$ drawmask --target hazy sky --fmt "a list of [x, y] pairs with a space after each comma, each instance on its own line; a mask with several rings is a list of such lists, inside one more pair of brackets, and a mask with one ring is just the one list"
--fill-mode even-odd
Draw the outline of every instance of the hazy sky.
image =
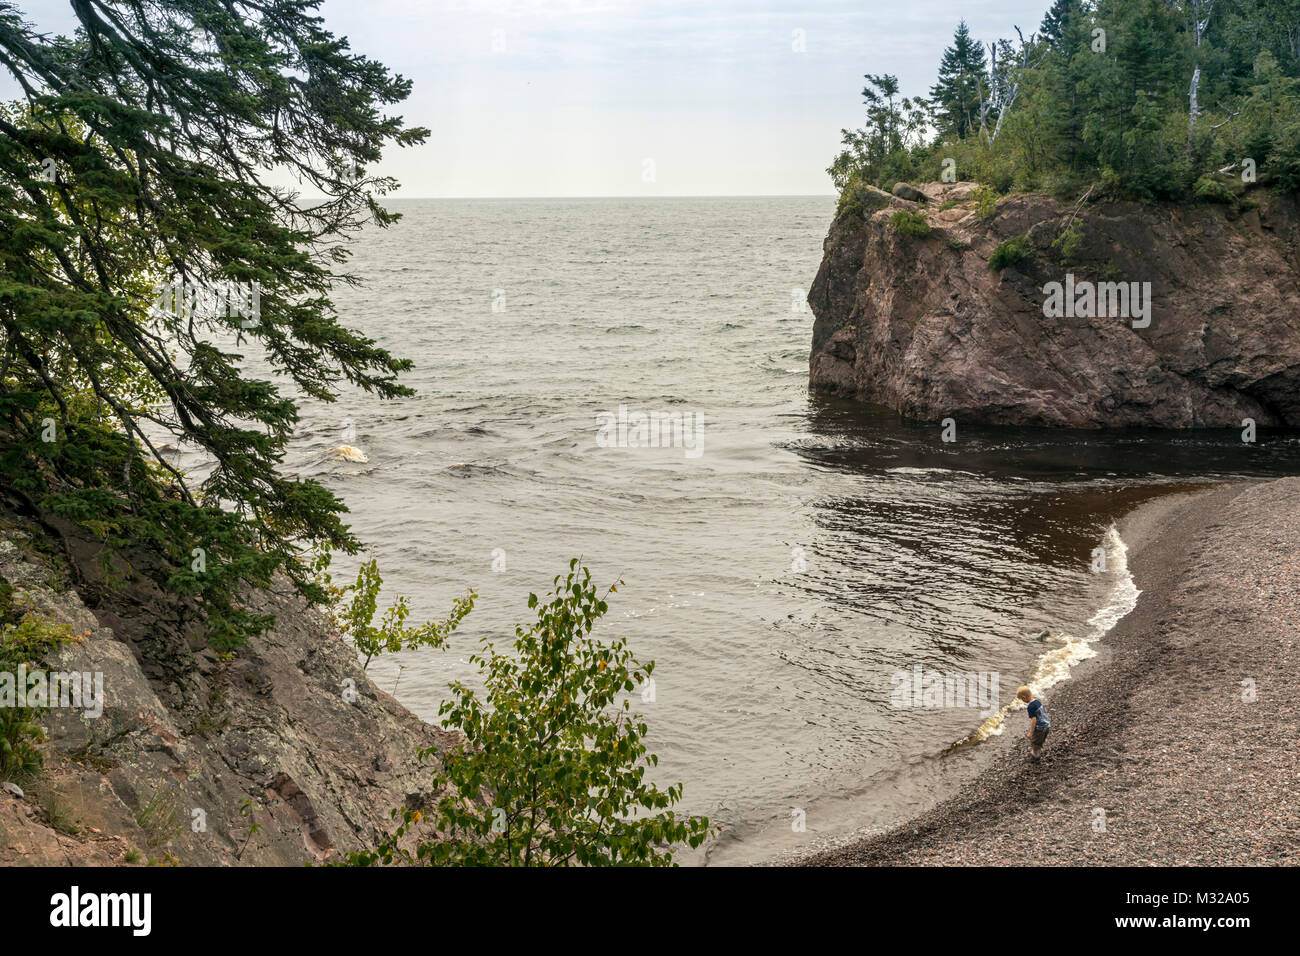
[[[838, 148], [840, 128], [861, 125], [863, 73], [897, 73], [905, 94], [928, 92], [940, 55], [963, 16], [981, 41], [1035, 30], [1051, 0], [784, 0], [325, 0], [321, 9], [330, 30], [349, 37], [355, 50], [376, 58], [414, 81], [414, 92], [401, 110], [410, 123], [432, 129], [429, 143], [415, 150], [391, 150], [381, 170], [402, 180], [401, 196], [579, 196], [831, 194], [825, 170]], [[42, 29], [67, 32], [75, 21], [63, 0], [18, 0], [18, 6]], [[12, 99], [14, 84], [0, 80], [0, 94]]]

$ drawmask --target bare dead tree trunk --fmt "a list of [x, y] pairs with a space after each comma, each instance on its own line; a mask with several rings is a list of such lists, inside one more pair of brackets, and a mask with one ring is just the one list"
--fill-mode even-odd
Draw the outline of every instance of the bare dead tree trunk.
[[[1196, 46], [1199, 51], [1205, 31], [1208, 27], [1215, 0], [1190, 0], [1192, 15], [1192, 24]], [[1189, 90], [1189, 121], [1187, 153], [1190, 158], [1194, 149], [1196, 125], [1199, 113], [1198, 92], [1201, 69], [1198, 61], [1195, 66]]]
[[1002, 100], [997, 121], [992, 137], [992, 141], [996, 141], [1006, 117], [1014, 104], [1022, 84], [1023, 72], [1031, 67], [1030, 60], [1030, 51], [1037, 34], [1032, 34], [1027, 42], [1019, 26], [1014, 26], [1020, 41], [1020, 58], [1016, 68], [1015, 78]]
[[[997, 138], [1022, 86], [1023, 72], [1037, 65], [1031, 62], [1031, 49], [1037, 34], [1032, 34], [1027, 41], [1018, 26], [1014, 26], [1020, 41], [1018, 61], [1007, 65], [1005, 70], [999, 69], [999, 55], [1006, 61], [1013, 49], [1010, 41], [1001, 39], [989, 44], [990, 55], [989, 92], [986, 98], [981, 83], [980, 92], [980, 122], [987, 144], [992, 147]], [[991, 132], [988, 127], [987, 118], [996, 99], [997, 117]]]

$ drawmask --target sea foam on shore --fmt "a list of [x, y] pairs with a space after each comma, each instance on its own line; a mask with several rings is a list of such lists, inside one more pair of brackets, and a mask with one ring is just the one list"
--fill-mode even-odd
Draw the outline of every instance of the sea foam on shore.
[[[1071, 668], [1079, 662], [1097, 655], [1093, 644], [1099, 640], [1135, 607], [1140, 593], [1129, 570], [1127, 561], [1128, 549], [1113, 523], [1108, 529], [1101, 544], [1105, 557], [1104, 573], [1112, 579], [1105, 604], [1087, 621], [1087, 632], [1080, 637], [1066, 632], [1048, 634], [1046, 640], [1057, 642], [1056, 646], [1040, 657], [1031, 676], [1025, 683], [1038, 693], [1070, 678]], [[985, 720], [962, 744], [977, 743], [1001, 734], [1007, 714], [1025, 708], [1025, 704], [1013, 696], [1011, 701]]]

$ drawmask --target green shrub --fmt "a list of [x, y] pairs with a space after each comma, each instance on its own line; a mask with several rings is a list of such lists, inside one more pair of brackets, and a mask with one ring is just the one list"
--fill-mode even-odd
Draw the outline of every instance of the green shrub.
[[1074, 263], [1083, 241], [1084, 234], [1080, 224], [1075, 223], [1066, 228], [1052, 244], [1052, 249], [1057, 255], [1059, 263], [1063, 266], [1068, 266]]
[[1001, 271], [1010, 266], [1016, 266], [1032, 258], [1033, 249], [1029, 236], [1018, 236], [1007, 240], [997, 246], [990, 258], [989, 264], [991, 269], [995, 271]]
[[931, 227], [924, 215], [920, 213], [915, 213], [905, 210], [899, 210], [890, 217], [890, 225], [897, 233], [912, 238], [923, 238], [929, 235], [931, 231]]
[[[12, 591], [3, 597], [8, 603], [5, 613], [9, 620], [21, 616], [20, 622], [0, 624], [0, 672], [16, 685], [16, 672], [23, 664], [30, 670], [39, 668], [47, 655], [60, 645], [73, 639], [69, 627], [44, 619], [33, 613], [23, 613], [20, 605], [12, 603]], [[43, 757], [38, 745], [44, 740], [44, 733], [37, 721], [46, 708], [16, 705], [16, 700], [10, 703], [0, 702], [0, 779], [25, 778], [39, 773], [43, 766]]]
[[1300, 119], [1292, 119], [1277, 130], [1273, 142], [1273, 146], [1266, 158], [1265, 167], [1272, 181], [1280, 191], [1293, 194], [1300, 193]]
[[243, 843], [239, 848], [235, 856], [237, 861], [242, 860], [242, 856], [249, 846], [253, 838], [263, 831], [263, 826], [256, 818], [256, 813], [263, 809], [260, 805], [255, 805], [251, 798], [243, 798], [240, 803], [240, 816], [247, 821], [248, 830]]
[[1094, 196], [1098, 191], [1096, 180], [1094, 176], [1076, 173], [1068, 170], [1061, 170], [1044, 175], [1040, 187], [1042, 191], [1061, 201], [1073, 204], [1082, 196], [1087, 195], [1090, 187], [1094, 188]]
[[15, 607], [13, 600], [14, 590], [11, 584], [4, 578], [0, 576], [0, 625], [6, 625], [17, 624], [21, 619], [23, 615], [21, 608]]
[[1226, 184], [1212, 176], [1202, 176], [1196, 181], [1193, 192], [1196, 198], [1206, 202], [1226, 204], [1235, 204], [1236, 196]]
[[1103, 281], [1108, 282], [1120, 282], [1127, 281], [1126, 274], [1111, 261], [1107, 261], [1101, 269], [1101, 276]]
[[845, 212], [860, 215], [883, 208], [888, 203], [886, 199], [873, 189], [871, 189], [857, 177], [853, 177], [842, 189], [836, 211], [837, 218]]
[[38, 746], [44, 739], [42, 728], [34, 721], [38, 713], [36, 708], [0, 707], [0, 779], [25, 778], [39, 773], [43, 766], [43, 758]]
[[1120, 196], [1122, 192], [1123, 182], [1119, 174], [1112, 167], [1106, 166], [1101, 169], [1100, 182], [1101, 190], [1104, 194], [1114, 197]]
[[[311, 563], [317, 583], [326, 593], [331, 620], [340, 631], [351, 638], [357, 650], [364, 655], [363, 671], [378, 654], [425, 646], [439, 647], [470, 611], [477, 595], [471, 591], [464, 597], [456, 600], [446, 621], [430, 621], [418, 627], [408, 627], [405, 622], [410, 613], [408, 599], [400, 594], [385, 612], [378, 627], [373, 622], [383, 581], [374, 558], [360, 565], [354, 585], [334, 586], [328, 570], [331, 560], [331, 552], [323, 547]], [[350, 591], [351, 599], [344, 603], [344, 598]]]
[[681, 783], [661, 789], [646, 776], [659, 763], [643, 741], [648, 729], [643, 717], [631, 709], [631, 695], [653, 690], [653, 662], [635, 659], [624, 639], [597, 640], [592, 631], [608, 609], [605, 597], [592, 584], [590, 572], [573, 559], [566, 577], [557, 576], [548, 602], [530, 593], [527, 606], [537, 614], [534, 624], [516, 626], [513, 652], [501, 652], [486, 635], [470, 661], [481, 670], [473, 688], [457, 681], [438, 712], [443, 727], [463, 733], [466, 740], [443, 753], [432, 783], [440, 796], [429, 817], [441, 837], [409, 850], [401, 840], [425, 812], [417, 808], [395, 811], [400, 827], [374, 851], [344, 854], [342, 862], [354, 865], [402, 862], [441, 865], [543, 866], [670, 865], [677, 845], [699, 846], [711, 830], [707, 818], [679, 815], [671, 809], [682, 799]]
[[997, 192], [987, 185], [980, 185], [975, 191], [973, 195], [976, 213], [981, 220], [988, 221], [996, 214]]

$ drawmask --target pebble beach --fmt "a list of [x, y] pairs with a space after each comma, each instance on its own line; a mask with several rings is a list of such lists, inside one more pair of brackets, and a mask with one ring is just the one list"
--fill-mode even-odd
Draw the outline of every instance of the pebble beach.
[[1042, 695], [1053, 723], [1041, 764], [1027, 762], [1024, 713], [1016, 713], [1002, 737], [989, 743], [1000, 751], [987, 768], [955, 796], [895, 830], [796, 861], [808, 865], [1153, 865], [1288, 865], [1300, 855], [1300, 650], [1300, 477], [1257, 483], [1235, 483], [1147, 502], [1120, 520], [1119, 530], [1129, 549], [1129, 566], [1141, 594], [1134, 609], [1100, 642], [1098, 656], [1078, 666], [1072, 678]]

